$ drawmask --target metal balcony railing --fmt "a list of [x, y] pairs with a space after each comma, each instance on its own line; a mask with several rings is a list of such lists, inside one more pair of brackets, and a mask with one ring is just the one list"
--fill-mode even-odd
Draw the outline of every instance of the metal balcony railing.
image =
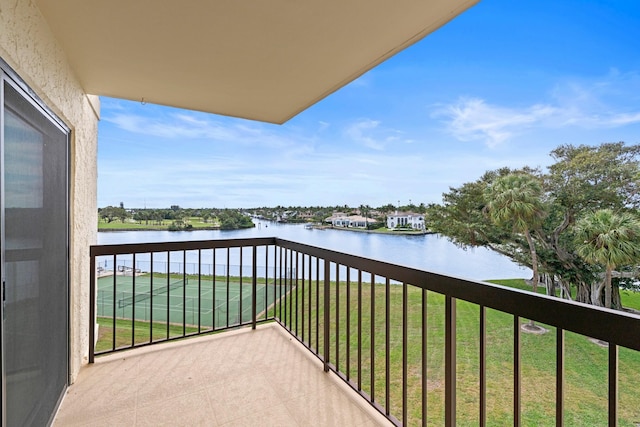
[[[545, 381], [527, 366], [535, 362], [543, 342], [552, 358], [551, 383], [536, 392], [546, 399], [548, 424], [561, 426], [577, 418], [567, 415], [566, 394], [574, 398], [583, 380], [575, 355], [566, 356], [569, 341], [590, 339], [605, 347], [601, 372], [603, 422], [616, 427], [621, 416], [619, 409], [620, 350], [631, 360], [624, 365], [624, 376], [640, 372], [640, 316], [581, 304], [510, 288], [450, 277], [275, 238], [220, 240], [96, 246], [91, 246], [91, 324], [100, 325], [90, 335], [90, 363], [95, 355], [207, 333], [269, 321], [276, 321], [323, 362], [325, 371], [331, 370], [395, 424], [488, 425], [500, 411], [501, 422], [518, 425], [529, 419], [530, 398], [530, 384]], [[549, 331], [544, 339], [521, 332], [526, 318], [539, 322]], [[508, 415], [494, 407], [503, 400], [510, 401]], [[495, 369], [501, 379], [495, 387]], [[567, 364], [576, 366], [567, 374]]]

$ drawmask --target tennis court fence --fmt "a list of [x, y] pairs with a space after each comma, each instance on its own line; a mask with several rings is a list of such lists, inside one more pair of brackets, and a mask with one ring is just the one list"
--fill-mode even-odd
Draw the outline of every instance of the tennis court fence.
[[[173, 261], [166, 261], [166, 254], [158, 254], [158, 256], [164, 256], [165, 260], [154, 259], [152, 264], [148, 257], [140, 256], [134, 261], [130, 254], [123, 254], [118, 256], [115, 262], [111, 257], [107, 258], [101, 258], [97, 265], [97, 268], [100, 275], [114, 274], [125, 275], [141, 274], [160, 271], [172, 274], [179, 274], [211, 276], [224, 276], [228, 274], [232, 276], [237, 276], [242, 275], [247, 276], [251, 276], [253, 266], [243, 265], [237, 264], [238, 260], [231, 264], [221, 263], [214, 264], [203, 259], [200, 264], [194, 254], [188, 254], [188, 258], [186, 263], [181, 260]], [[269, 274], [267, 265], [258, 265], [256, 268], [259, 275], [264, 277]], [[287, 266], [286, 276], [296, 276], [295, 266]]]
[[280, 249], [271, 239], [240, 239], [233, 240], [198, 242], [170, 242], [166, 243], [96, 246], [92, 247], [92, 312], [91, 317], [98, 326], [98, 334], [91, 337], [93, 355], [242, 326], [273, 320], [291, 304], [289, 296], [303, 275], [312, 271], [298, 270], [302, 264], [294, 260], [294, 251]]

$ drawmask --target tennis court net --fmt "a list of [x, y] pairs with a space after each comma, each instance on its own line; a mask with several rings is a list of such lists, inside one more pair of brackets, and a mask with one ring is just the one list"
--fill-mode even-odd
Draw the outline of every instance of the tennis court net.
[[184, 279], [180, 279], [172, 282], [166, 285], [161, 286], [154, 289], [150, 292], [137, 293], [128, 297], [124, 297], [118, 300], [118, 308], [123, 308], [132, 305], [136, 302], [139, 302], [151, 299], [152, 296], [157, 296], [161, 294], [165, 294], [171, 290], [176, 290], [188, 285], [188, 278], [185, 277]]

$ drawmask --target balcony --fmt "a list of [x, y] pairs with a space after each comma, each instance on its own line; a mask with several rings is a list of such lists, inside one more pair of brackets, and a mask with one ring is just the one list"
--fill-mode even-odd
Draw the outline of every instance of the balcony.
[[[594, 307], [519, 290], [436, 274], [274, 238], [99, 246], [91, 247], [91, 320], [99, 325], [91, 339], [90, 362], [70, 388], [56, 420], [61, 425], [90, 420], [135, 420], [137, 425], [156, 422], [216, 425], [252, 425], [256, 419], [275, 425], [371, 425], [389, 423], [397, 425], [634, 425], [640, 418], [634, 385], [640, 382], [640, 316]], [[525, 333], [522, 327], [531, 318], [546, 329], [544, 336]]]
[[70, 388], [54, 425], [67, 426], [167, 425], [176, 426], [249, 426], [262, 425], [285, 426], [319, 426], [338, 425], [360, 426], [389, 425], [387, 421], [333, 375], [326, 375], [319, 360], [312, 356], [281, 327], [273, 323], [258, 326], [256, 330], [243, 329], [119, 353], [98, 358], [95, 363], [82, 370], [77, 382]]

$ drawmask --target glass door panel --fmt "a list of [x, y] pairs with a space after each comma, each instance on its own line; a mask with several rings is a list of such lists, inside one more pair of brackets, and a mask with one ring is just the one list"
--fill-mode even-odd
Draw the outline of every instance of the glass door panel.
[[12, 426], [48, 424], [66, 387], [68, 379], [68, 195], [67, 186], [68, 136], [8, 81], [4, 81], [4, 107], [2, 124], [4, 161], [1, 174], [4, 190], [1, 213], [4, 221], [2, 277], [6, 284], [6, 297], [3, 316], [3, 354], [4, 358], [6, 423]]

